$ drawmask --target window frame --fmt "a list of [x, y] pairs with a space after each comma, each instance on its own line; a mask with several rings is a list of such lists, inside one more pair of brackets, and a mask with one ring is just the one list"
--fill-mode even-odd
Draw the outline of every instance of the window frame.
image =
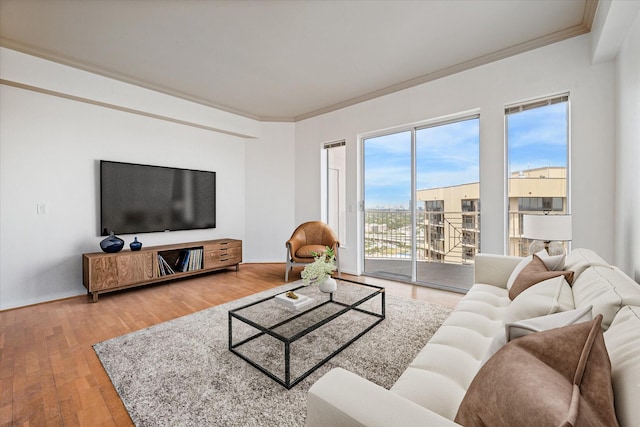
[[[342, 139], [323, 143], [321, 150], [321, 170], [322, 174], [321, 185], [321, 207], [322, 205], [321, 219], [332, 227], [336, 233], [343, 249], [347, 246], [346, 242], [347, 228], [346, 209], [347, 211], [346, 200], [346, 139]], [[341, 175], [343, 180], [337, 185], [344, 190], [338, 192], [338, 212], [336, 213], [338, 220], [337, 228], [330, 220], [331, 216], [331, 202], [332, 198], [330, 180], [331, 182], [331, 175], [330, 170], [332, 166], [330, 160], [330, 149], [343, 147], [344, 151], [343, 161], [340, 169], [343, 171], [342, 175], [339, 174], [339, 179]]]
[[[564, 214], [571, 215], [571, 173], [572, 169], [571, 164], [572, 141], [571, 132], [571, 100], [570, 91], [559, 93], [512, 103], [505, 105], [504, 110], [504, 158], [505, 164], [504, 169], [505, 173], [504, 190], [505, 209], [504, 234], [504, 254], [510, 255], [510, 241], [512, 237], [510, 234], [511, 213], [510, 215], [510, 187], [509, 187], [511, 176], [509, 149], [509, 126], [508, 119], [509, 115], [517, 113], [564, 102], [566, 105], [566, 161], [565, 181], [566, 186], [565, 191]], [[522, 230], [522, 225], [520, 224], [515, 231], [521, 234]], [[568, 251], [571, 247], [571, 242], [566, 242]], [[523, 245], [521, 238], [519, 246]], [[557, 211], [549, 210], [548, 212], [559, 212]], [[536, 212], [545, 212], [543, 209]], [[517, 212], [522, 216], [522, 212]]]

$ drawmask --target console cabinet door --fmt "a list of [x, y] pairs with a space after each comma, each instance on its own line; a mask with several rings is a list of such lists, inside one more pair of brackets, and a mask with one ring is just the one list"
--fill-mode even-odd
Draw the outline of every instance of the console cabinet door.
[[89, 280], [91, 291], [97, 291], [115, 288], [149, 280], [154, 279], [153, 257], [153, 253], [149, 252], [135, 254], [120, 254], [117, 256], [108, 256], [93, 258], [90, 261], [90, 275]]
[[118, 280], [117, 257], [106, 257], [93, 258], [89, 260], [89, 273], [88, 290], [92, 292], [97, 291], [114, 288], [118, 288]]
[[150, 252], [143, 252], [145, 253], [129, 254], [117, 258], [118, 279], [120, 287], [121, 286], [132, 284], [153, 279], [154, 275], [153, 260], [153, 254]]

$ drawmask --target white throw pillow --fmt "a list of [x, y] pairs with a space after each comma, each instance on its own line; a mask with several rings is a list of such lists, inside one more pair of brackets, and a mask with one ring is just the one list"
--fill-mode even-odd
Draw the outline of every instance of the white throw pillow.
[[573, 324], [592, 320], [592, 306], [577, 309], [523, 320], [516, 322], [505, 324], [505, 330], [501, 331], [494, 337], [482, 362], [482, 365], [504, 345], [514, 339], [533, 333], [566, 326]]
[[528, 288], [518, 295], [509, 305], [506, 310], [504, 318], [504, 324], [551, 314], [562, 311], [567, 311], [575, 309], [572, 291], [564, 276], [560, 275], [543, 281]]
[[550, 315], [533, 318], [505, 324], [505, 337], [507, 343], [514, 339], [536, 332], [567, 326], [573, 324], [592, 320], [592, 305], [578, 309], [555, 313]]
[[543, 262], [549, 270], [554, 271], [561, 271], [564, 269], [566, 254], [564, 253], [557, 255], [549, 255], [546, 250], [543, 250], [536, 253], [536, 254]]

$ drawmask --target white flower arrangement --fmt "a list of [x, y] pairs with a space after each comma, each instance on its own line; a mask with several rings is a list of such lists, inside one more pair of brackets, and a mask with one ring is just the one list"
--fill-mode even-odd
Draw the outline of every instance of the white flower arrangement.
[[323, 254], [314, 254], [314, 262], [305, 266], [301, 274], [304, 285], [314, 284], [315, 283], [321, 283], [325, 280], [336, 270], [335, 259], [335, 253], [332, 248], [327, 247]]

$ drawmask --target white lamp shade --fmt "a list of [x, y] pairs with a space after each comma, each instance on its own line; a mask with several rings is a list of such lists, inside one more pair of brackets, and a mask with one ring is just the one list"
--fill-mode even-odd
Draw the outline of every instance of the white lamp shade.
[[532, 240], [555, 241], [571, 241], [571, 231], [572, 224], [570, 215], [523, 215], [523, 237]]

